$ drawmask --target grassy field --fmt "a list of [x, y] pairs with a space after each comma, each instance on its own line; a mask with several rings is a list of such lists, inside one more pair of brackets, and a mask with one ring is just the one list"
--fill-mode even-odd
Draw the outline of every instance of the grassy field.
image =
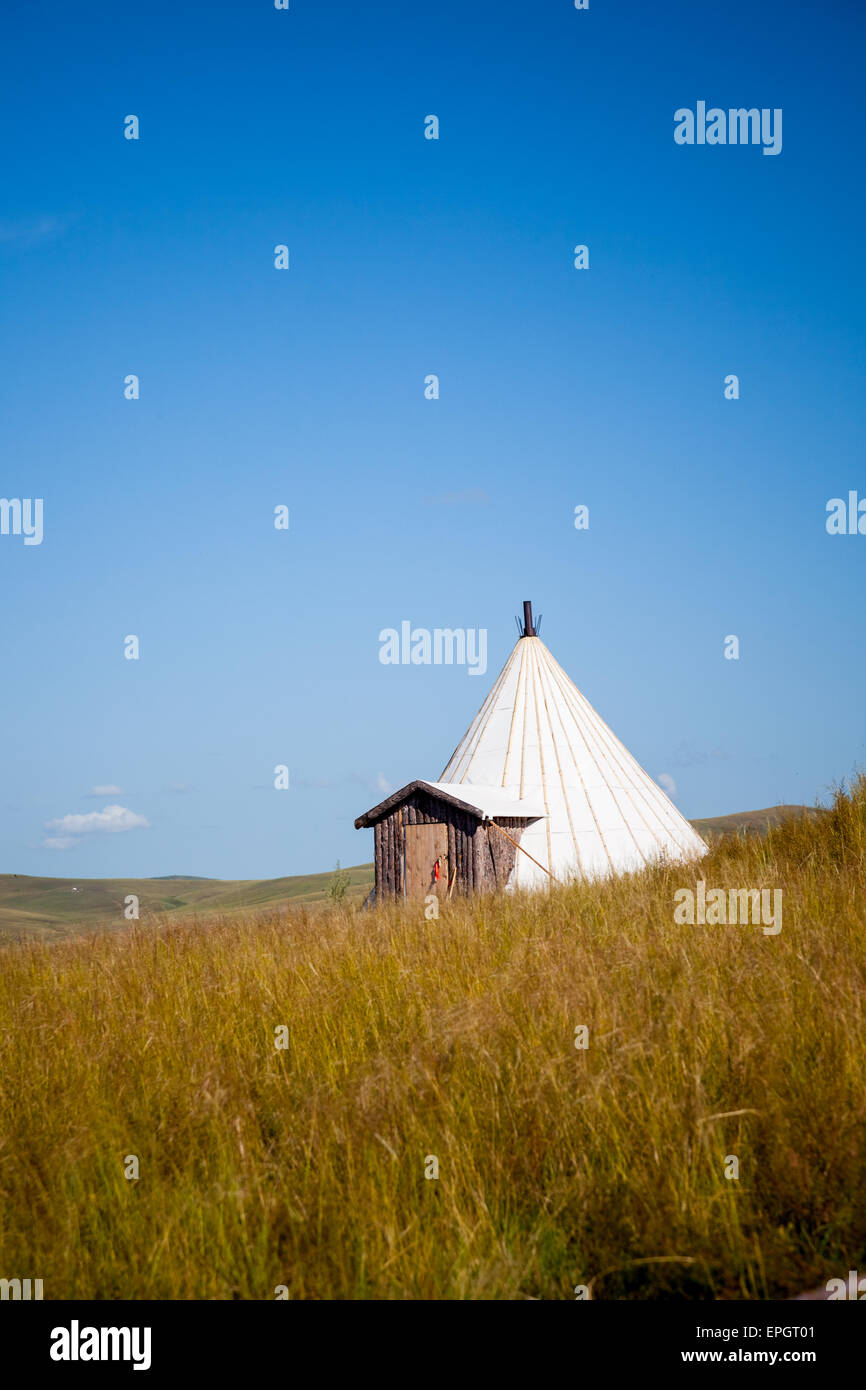
[[[332, 872], [265, 880], [220, 880], [201, 878], [117, 879], [44, 878], [14, 874], [0, 875], [0, 942], [27, 939], [57, 940], [93, 928], [128, 930], [130, 924], [124, 917], [124, 900], [131, 893], [138, 897], [141, 924], [151, 924], [168, 916], [234, 915], [295, 904], [311, 905], [328, 903], [328, 890], [336, 875]], [[350, 904], [363, 902], [374, 882], [373, 863], [349, 867], [346, 900]]]
[[[787, 1297], [866, 1264], [866, 783], [860, 781], [822, 816], [788, 820], [764, 835], [723, 837], [699, 867], [661, 868], [601, 884], [559, 888], [548, 894], [445, 904], [438, 920], [425, 920], [423, 905], [365, 912], [300, 908], [205, 922], [183, 920], [6, 949], [0, 979], [0, 1275], [44, 1279], [45, 1298], [272, 1298], [280, 1285], [294, 1298], [573, 1298], [576, 1284], [611, 1299]], [[778, 936], [747, 926], [680, 926], [673, 923], [674, 892], [702, 877], [708, 886], [783, 889], [784, 920]], [[288, 1025], [288, 1049], [274, 1047], [278, 1026]], [[588, 1026], [588, 1048], [574, 1047], [578, 1025]], [[131, 1155], [139, 1160], [137, 1181], [123, 1176]], [[739, 1179], [725, 1178], [731, 1155], [739, 1159]]]
[[[124, 916], [124, 902], [129, 893], [138, 896], [141, 923], [151, 924], [170, 916], [238, 915], [291, 905], [327, 905], [334, 872], [263, 880], [222, 880], [176, 876], [146, 879], [95, 880], [0, 874], [0, 943], [30, 939], [57, 940], [96, 928], [128, 930], [129, 923]], [[808, 812], [806, 807], [777, 807], [692, 822], [702, 836], [739, 830], [762, 830], [781, 821], [786, 815]], [[347, 905], [361, 905], [374, 884], [373, 863], [348, 867]]]

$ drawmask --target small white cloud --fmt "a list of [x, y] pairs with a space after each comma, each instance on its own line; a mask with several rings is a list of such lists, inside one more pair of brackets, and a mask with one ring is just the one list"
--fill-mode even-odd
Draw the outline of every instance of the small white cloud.
[[90, 792], [86, 794], [88, 798], [99, 798], [107, 796], [115, 796], [124, 794], [123, 788], [109, 784], [107, 785], [97, 785], [91, 788]]
[[369, 794], [389, 795], [395, 788], [387, 779], [381, 771], [373, 777], [368, 773], [352, 772], [345, 780], [364, 787]]
[[705, 765], [712, 760], [728, 760], [730, 755], [719, 748], [712, 750], [704, 749], [692, 742], [681, 742], [673, 751], [669, 758], [670, 765], [685, 768]]
[[43, 846], [52, 849], [67, 849], [79, 842], [82, 837], [97, 834], [125, 832], [137, 828], [146, 828], [150, 825], [146, 818], [120, 805], [107, 805], [102, 811], [82, 814], [70, 814], [46, 822], [46, 831], [55, 832], [44, 839]]
[[656, 779], [658, 783], [671, 799], [675, 799], [677, 795], [677, 788], [674, 778], [668, 774], [662, 773]]
[[479, 489], [456, 491], [447, 493], [435, 494], [424, 498], [426, 505], [441, 506], [463, 506], [484, 505], [490, 501], [489, 495], [486, 491]]
[[15, 244], [27, 247], [53, 240], [63, 235], [76, 219], [76, 214], [38, 215], [16, 220], [6, 218], [0, 219], [0, 243]]

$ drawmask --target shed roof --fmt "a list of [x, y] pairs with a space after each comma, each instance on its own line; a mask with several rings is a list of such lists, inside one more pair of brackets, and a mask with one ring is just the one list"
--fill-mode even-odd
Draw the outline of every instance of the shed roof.
[[368, 828], [386, 816], [417, 790], [425, 791], [432, 796], [469, 813], [484, 821], [499, 817], [535, 821], [545, 818], [546, 812], [543, 803], [540, 799], [520, 799], [512, 792], [502, 787], [431, 781], [417, 779], [392, 794], [385, 800], [356, 819], [354, 823], [356, 828]]

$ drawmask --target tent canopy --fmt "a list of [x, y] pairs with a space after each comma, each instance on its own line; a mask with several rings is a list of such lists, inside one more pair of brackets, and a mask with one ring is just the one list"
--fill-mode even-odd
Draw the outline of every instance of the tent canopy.
[[591, 878], [634, 870], [661, 859], [680, 861], [700, 857], [708, 847], [655, 781], [642, 768], [587, 701], [533, 630], [530, 611], [524, 630], [480, 710], [441, 774], [440, 783], [448, 786], [451, 795], [482, 798], [482, 789], [496, 788], [543, 810], [543, 818], [525, 828], [519, 843], [528, 853], [517, 855], [508, 887], [539, 887], [549, 882], [548, 874], [561, 881], [570, 878]]

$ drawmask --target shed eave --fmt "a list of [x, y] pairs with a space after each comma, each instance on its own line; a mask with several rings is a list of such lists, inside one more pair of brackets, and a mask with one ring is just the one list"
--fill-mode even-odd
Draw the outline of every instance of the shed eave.
[[426, 792], [434, 798], [474, 814], [478, 819], [482, 819], [482, 811], [466, 802], [441, 791], [433, 784], [423, 779], [417, 779], [392, 794], [386, 799], [357, 818], [354, 823], [356, 828], [370, 828], [386, 816], [416, 791], [421, 790]]
[[[416, 791], [423, 791], [431, 797], [472, 815], [481, 823], [487, 823], [496, 816], [525, 821], [527, 824], [544, 818], [545, 812], [532, 804], [502, 795], [499, 789], [477, 789], [478, 802], [469, 798], [473, 790], [472, 785], [460, 786], [460, 795], [455, 795], [449, 784], [437, 783], [422, 779], [416, 779], [391, 795], [383, 801], [360, 816], [354, 822], [355, 828], [371, 828], [391, 812]], [[496, 811], [491, 811], [489, 801], [492, 791], [498, 791]]]

